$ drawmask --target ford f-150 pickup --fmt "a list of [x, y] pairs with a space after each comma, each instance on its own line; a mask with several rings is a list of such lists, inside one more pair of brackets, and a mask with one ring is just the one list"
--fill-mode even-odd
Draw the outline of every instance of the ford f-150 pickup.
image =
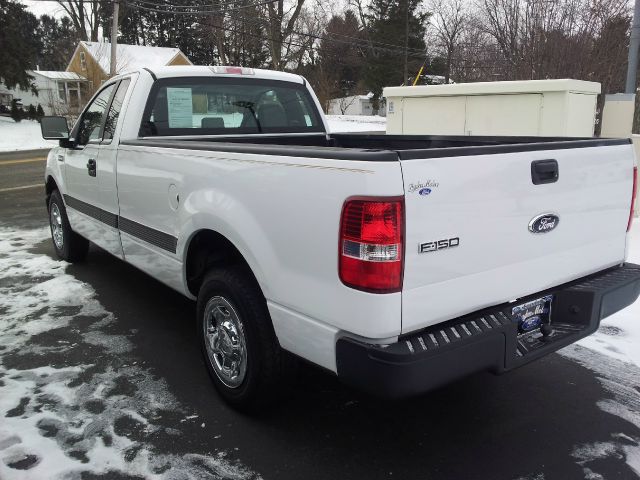
[[61, 141], [49, 154], [45, 174], [47, 204], [54, 248], [60, 259], [77, 262], [86, 256], [90, 241], [197, 302], [197, 333], [210, 375], [221, 396], [237, 408], [256, 409], [280, 392], [298, 356], [327, 369], [345, 382], [381, 396], [398, 397], [419, 394], [476, 371], [507, 372], [593, 333], [602, 319], [633, 303], [640, 293], [640, 266], [625, 263], [634, 199], [636, 171], [633, 147], [628, 139], [419, 136], [330, 133], [318, 100], [304, 78], [293, 74], [235, 67], [189, 67], [143, 69], [114, 77], [101, 86], [69, 133], [65, 118], [45, 117], [41, 123], [44, 137]]

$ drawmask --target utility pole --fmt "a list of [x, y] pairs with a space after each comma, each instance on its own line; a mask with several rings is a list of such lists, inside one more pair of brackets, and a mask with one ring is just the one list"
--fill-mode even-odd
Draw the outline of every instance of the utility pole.
[[630, 37], [630, 43], [628, 57], [628, 65], [626, 82], [625, 93], [630, 94], [636, 94], [636, 77], [638, 65], [638, 58], [640, 47], [640, 0], [635, 0], [634, 16], [633, 19]]
[[[405, 0], [405, 27], [404, 50], [404, 76], [403, 80], [402, 85], [406, 85], [408, 81], [408, 48], [409, 26], [409, 0]], [[635, 0], [638, 2], [639, 0]]]
[[119, 4], [119, 0], [114, 0], [113, 9], [113, 14], [111, 34], [111, 46], [110, 69], [110, 76], [112, 77], [116, 75], [116, 58], [117, 46], [118, 24]]

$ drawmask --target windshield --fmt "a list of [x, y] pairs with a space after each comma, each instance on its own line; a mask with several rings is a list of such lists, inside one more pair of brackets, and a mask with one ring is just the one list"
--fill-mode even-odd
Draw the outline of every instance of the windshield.
[[324, 128], [313, 101], [305, 86], [288, 82], [241, 77], [233, 78], [216, 78], [196, 77], [194, 78], [176, 78], [157, 81], [151, 91], [142, 122], [140, 132], [141, 136], [194, 135], [221, 135], [251, 133], [298, 133], [323, 132]]

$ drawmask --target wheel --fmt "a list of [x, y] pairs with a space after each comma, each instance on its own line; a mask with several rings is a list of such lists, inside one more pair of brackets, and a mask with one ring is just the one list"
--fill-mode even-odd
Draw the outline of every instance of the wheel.
[[79, 262], [86, 258], [89, 248], [89, 241], [76, 233], [71, 229], [63, 202], [60, 195], [59, 191], [55, 190], [51, 195], [49, 202], [49, 219], [53, 244], [56, 254], [59, 258], [69, 262]]
[[255, 412], [271, 405], [278, 397], [286, 380], [293, 372], [294, 362], [290, 355], [282, 350], [278, 344], [264, 297], [250, 272], [240, 266], [211, 270], [205, 277], [199, 292], [197, 306], [197, 318], [198, 334], [204, 359], [211, 378], [217, 390], [228, 403], [239, 410]]

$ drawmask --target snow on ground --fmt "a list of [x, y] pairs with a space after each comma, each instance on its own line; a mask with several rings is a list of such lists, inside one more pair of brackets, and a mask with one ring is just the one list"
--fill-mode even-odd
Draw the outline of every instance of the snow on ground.
[[386, 117], [377, 116], [338, 115], [337, 115], [327, 115], [326, 117], [328, 121], [330, 132], [355, 132], [368, 131], [385, 132], [386, 128]]
[[23, 120], [20, 122], [15, 122], [10, 117], [0, 116], [0, 152], [5, 151], [25, 150], [45, 148], [52, 148], [58, 145], [58, 141], [47, 141], [42, 138], [40, 126], [39, 122], [28, 120]]
[[577, 344], [563, 349], [560, 353], [594, 372], [595, 376], [603, 388], [607, 392], [607, 396], [598, 402], [597, 406], [603, 411], [627, 421], [633, 426], [628, 432], [613, 432], [610, 437], [591, 443], [577, 444], [573, 449], [572, 455], [578, 465], [583, 467], [584, 478], [592, 480], [602, 480], [603, 476], [594, 471], [599, 463], [611, 459], [617, 460], [624, 459], [629, 467], [640, 477], [640, 436], [631, 432], [637, 432], [640, 425], [640, 370], [635, 364], [623, 362], [613, 357], [602, 354], [581, 345]]
[[[640, 369], [640, 300], [636, 303], [620, 312], [602, 320], [600, 329], [596, 333], [578, 342], [578, 344], [585, 347], [621, 361], [634, 364]], [[632, 227], [628, 255], [628, 262], [640, 264], [640, 218], [636, 218]]]
[[114, 316], [99, 303], [91, 286], [66, 273], [67, 264], [33, 252], [34, 246], [49, 238], [49, 229], [19, 230], [0, 225], [0, 405], [0, 478], [4, 480], [79, 478], [102, 474], [119, 477], [117, 473], [153, 479], [209, 478], [258, 479], [258, 475], [241, 465], [227, 460], [225, 451], [215, 451], [208, 455], [185, 452], [167, 454], [159, 452], [153, 445], [159, 440], [164, 444], [185, 442], [178, 425], [192, 414], [173, 397], [164, 381], [142, 367], [131, 353], [132, 345], [126, 335], [109, 333], [109, 326], [115, 322]]
[[[640, 299], [631, 306], [620, 312], [602, 320], [600, 328], [596, 333], [560, 351], [561, 354], [592, 370], [605, 390], [611, 397], [598, 402], [598, 407], [604, 411], [626, 420], [637, 427], [640, 427]], [[640, 437], [631, 437], [621, 431], [599, 442], [577, 445], [572, 454], [577, 463], [583, 467], [584, 478], [595, 480], [604, 479], [601, 475], [592, 470], [597, 463], [612, 458], [624, 458], [629, 467], [640, 477]], [[628, 261], [640, 264], [640, 219], [636, 219], [631, 232]]]

